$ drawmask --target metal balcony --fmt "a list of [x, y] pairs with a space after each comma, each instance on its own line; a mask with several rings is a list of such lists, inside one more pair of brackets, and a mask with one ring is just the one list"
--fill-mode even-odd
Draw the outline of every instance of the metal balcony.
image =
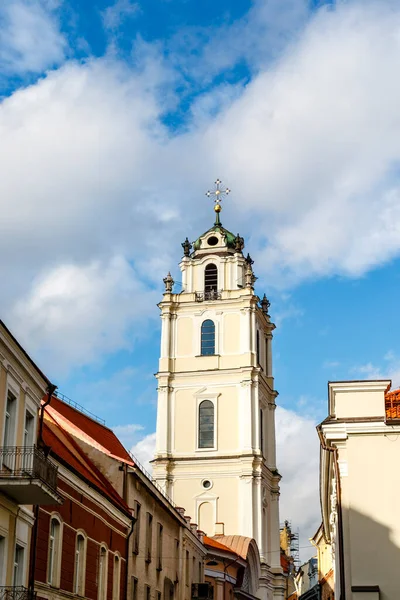
[[43, 451], [35, 446], [29, 447], [22, 447], [10, 446], [0, 448], [0, 491], [8, 496], [19, 504], [30, 504], [49, 505], [61, 503], [61, 498], [57, 492], [57, 466], [47, 457]]
[[209, 301], [220, 300], [222, 296], [221, 292], [212, 289], [202, 292], [195, 292], [195, 300], [198, 302]]
[[30, 590], [22, 586], [13, 586], [1, 587], [0, 585], [0, 600], [36, 600], [36, 596], [37, 596], [36, 592]]

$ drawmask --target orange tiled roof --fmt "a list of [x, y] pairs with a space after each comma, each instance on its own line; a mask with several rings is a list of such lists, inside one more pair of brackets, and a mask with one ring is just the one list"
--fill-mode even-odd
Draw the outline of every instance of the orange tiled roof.
[[400, 419], [400, 389], [389, 391], [385, 393], [385, 407], [386, 419], [390, 420], [391, 419]]
[[242, 558], [246, 560], [247, 556], [248, 548], [252, 538], [236, 535], [227, 536], [223, 535], [218, 535], [213, 539], [217, 538], [218, 542], [222, 544], [227, 546]]
[[238, 556], [237, 553], [232, 550], [232, 549], [216, 540], [216, 539], [208, 537], [209, 536], [204, 536], [204, 544], [209, 547], [212, 548], [226, 552], [233, 555]]
[[57, 422], [55, 414], [49, 415], [46, 408], [43, 424], [43, 439], [46, 445], [51, 448], [51, 453], [68, 467], [69, 467], [91, 485], [93, 486], [116, 505], [126, 513], [131, 514], [129, 507], [119, 495], [105, 476], [99, 470], [79, 446], [68, 432]]
[[73, 436], [78, 438], [108, 455], [133, 466], [134, 464], [133, 460], [112, 430], [82, 413], [64, 402], [53, 396], [51, 402], [46, 408], [46, 412], [51, 415], [54, 415], [61, 426]]

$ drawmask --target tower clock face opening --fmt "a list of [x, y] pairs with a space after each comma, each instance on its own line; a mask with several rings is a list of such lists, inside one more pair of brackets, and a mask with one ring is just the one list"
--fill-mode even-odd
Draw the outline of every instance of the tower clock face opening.
[[217, 245], [219, 240], [218, 239], [216, 236], [210, 236], [212, 237], [208, 238], [207, 242], [209, 246], [215, 246]]

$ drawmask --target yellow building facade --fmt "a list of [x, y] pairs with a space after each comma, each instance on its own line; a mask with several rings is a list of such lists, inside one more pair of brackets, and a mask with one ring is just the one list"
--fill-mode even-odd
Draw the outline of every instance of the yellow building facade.
[[55, 504], [60, 500], [57, 491], [57, 468], [47, 457], [44, 451], [37, 445], [40, 428], [40, 410], [41, 402], [50, 388], [55, 389], [45, 376], [33, 362], [1, 320], [0, 322], [0, 474], [0, 587], [7, 596], [21, 600], [27, 597], [29, 585], [33, 590], [33, 583], [30, 579], [29, 569], [32, 531], [35, 519], [34, 505], [43, 504]]
[[174, 294], [172, 277], [168, 275], [164, 281], [166, 289], [160, 305], [162, 326], [158, 382], [158, 399], [156, 452], [153, 464], [153, 476], [171, 498], [188, 512], [201, 530], [211, 537], [220, 534], [245, 536], [256, 540], [260, 554], [261, 570], [258, 596], [264, 598], [283, 598], [284, 585], [280, 563], [279, 538], [279, 474], [276, 467], [275, 446], [275, 392], [272, 371], [272, 334], [275, 327], [268, 313], [269, 303], [265, 297], [261, 302], [254, 291], [254, 277], [251, 258], [243, 255], [244, 241], [221, 226], [218, 212], [215, 225], [197, 239], [193, 246], [186, 240], [183, 244], [184, 256], [181, 262], [182, 291]]

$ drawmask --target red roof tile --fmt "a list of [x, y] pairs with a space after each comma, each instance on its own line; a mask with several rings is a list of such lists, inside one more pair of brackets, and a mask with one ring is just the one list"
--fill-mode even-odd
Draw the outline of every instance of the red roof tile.
[[59, 399], [53, 396], [51, 402], [45, 410], [51, 415], [58, 415], [57, 419], [61, 426], [71, 434], [96, 447], [105, 453], [123, 462], [134, 465], [132, 458], [111, 429], [87, 416]]
[[130, 515], [131, 512], [128, 506], [109, 482], [79, 446], [72, 437], [57, 421], [55, 410], [51, 416], [46, 408], [43, 425], [43, 439], [46, 445], [50, 447], [50, 453], [71, 469], [99, 491], [122, 510]]

